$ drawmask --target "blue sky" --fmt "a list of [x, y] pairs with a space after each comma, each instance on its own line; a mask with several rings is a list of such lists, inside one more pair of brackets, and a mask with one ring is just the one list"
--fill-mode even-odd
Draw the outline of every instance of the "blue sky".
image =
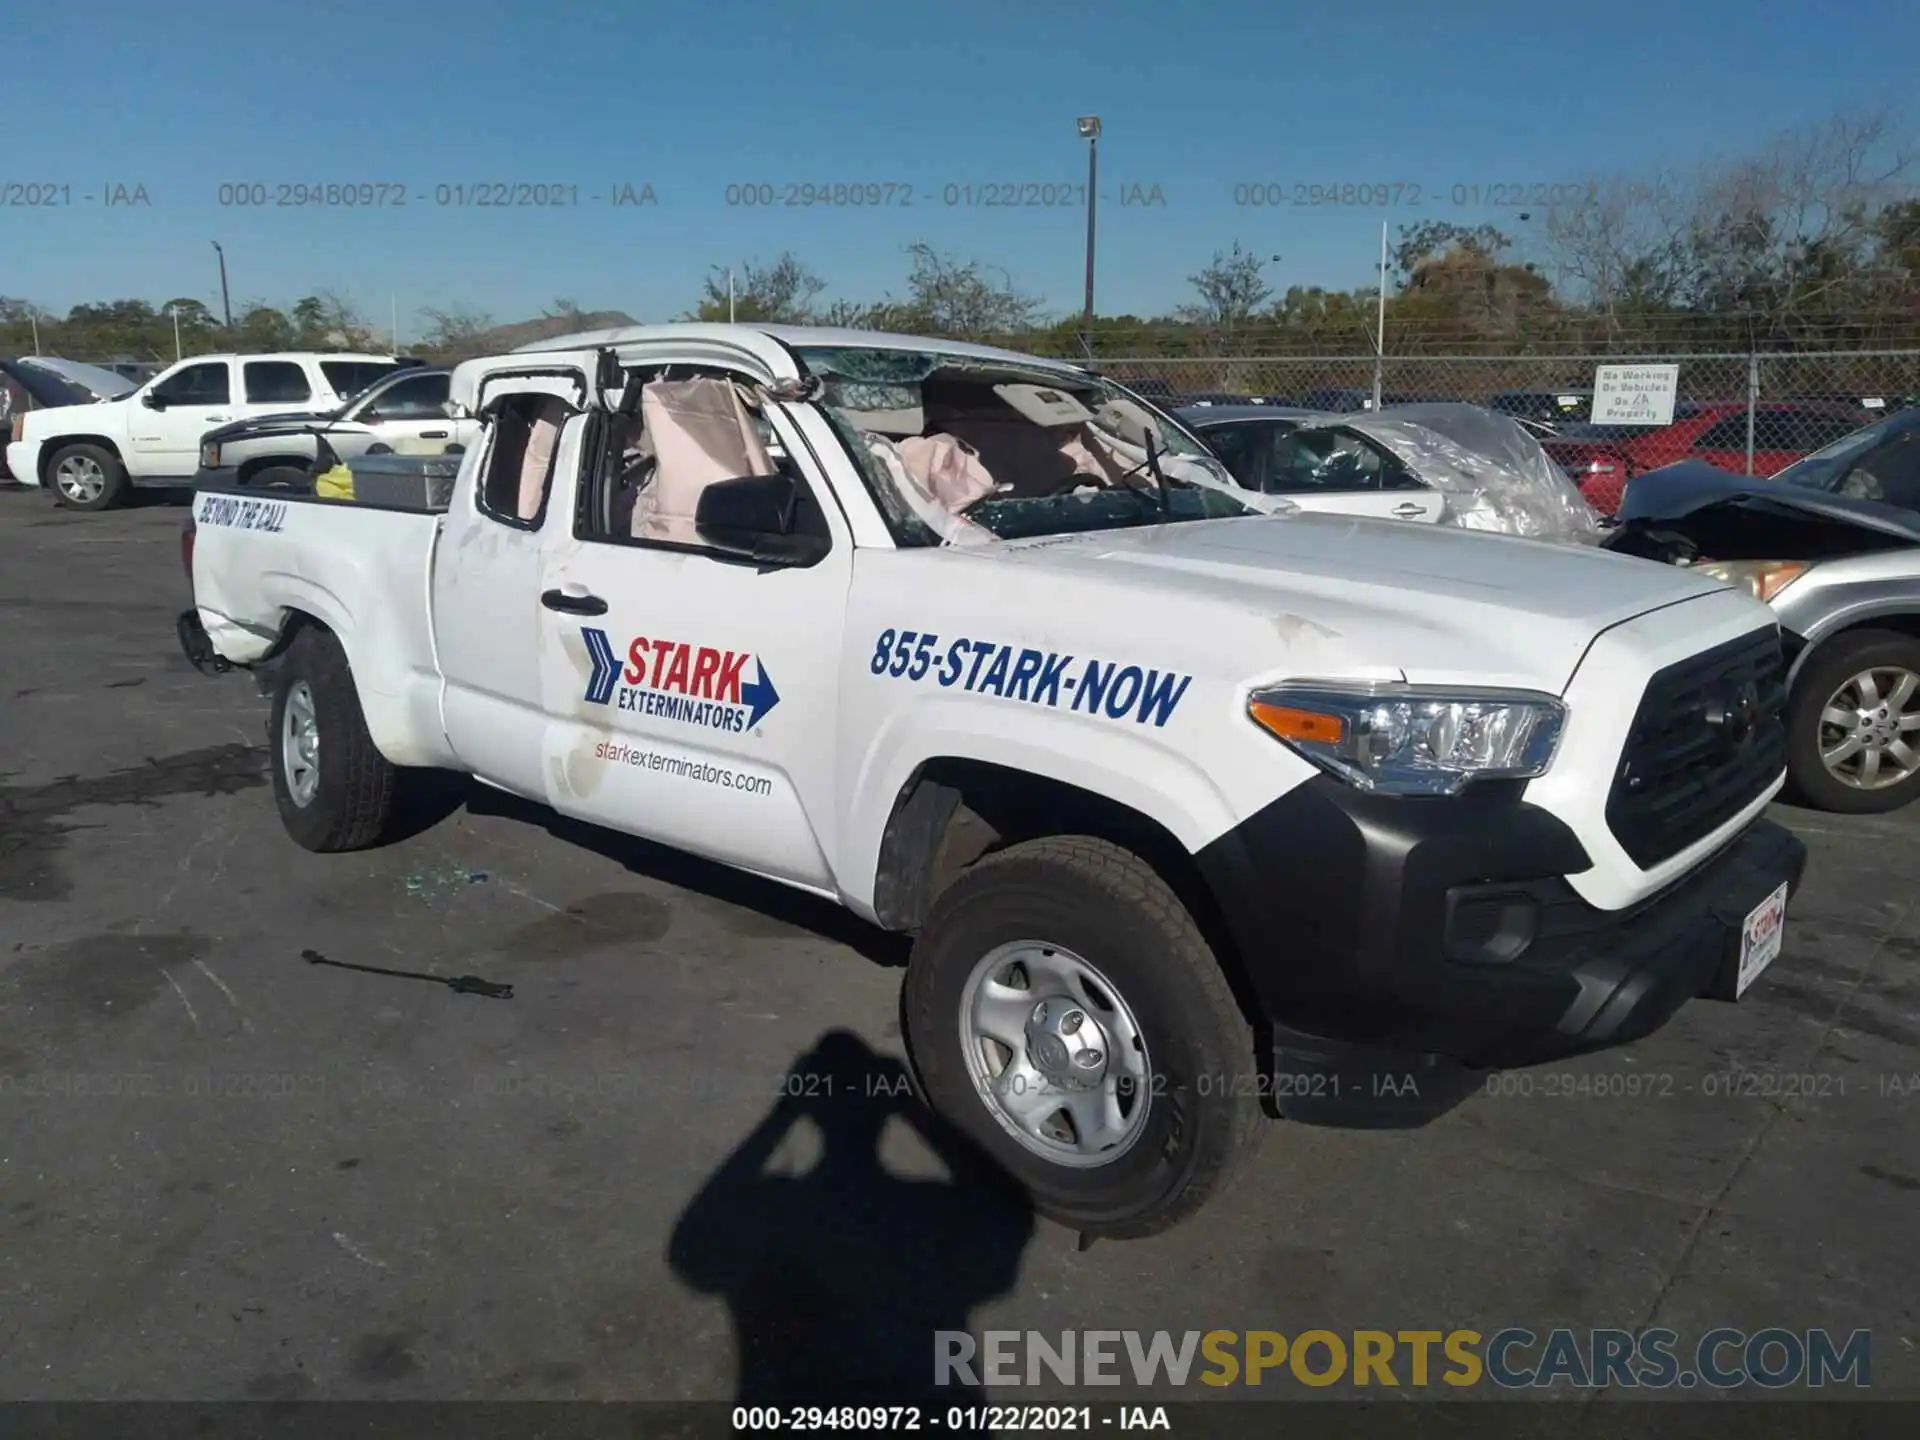
[[[1559, 7], [1534, 0], [1277, 4], [1273, 0], [1053, 5], [1005, 0], [645, 5], [336, 0], [324, 6], [141, 2], [13, 7], [6, 24], [0, 182], [66, 187], [53, 208], [0, 208], [0, 290], [56, 309], [105, 296], [220, 298], [214, 239], [226, 248], [234, 305], [334, 288], [383, 322], [397, 296], [403, 342], [421, 307], [471, 306], [503, 322], [536, 314], [557, 297], [661, 321], [690, 306], [709, 267], [793, 251], [829, 282], [828, 295], [868, 299], [901, 287], [911, 240], [1003, 267], [1058, 314], [1080, 308], [1086, 215], [1079, 207], [969, 207], [959, 186], [1081, 186], [1088, 159], [1074, 117], [1102, 115], [1097, 297], [1101, 312], [1156, 313], [1191, 298], [1186, 278], [1232, 241], [1281, 259], [1269, 281], [1346, 286], [1370, 281], [1382, 219], [1491, 220], [1522, 232], [1518, 208], [1453, 204], [1498, 185], [1552, 185], [1696, 160], [1864, 103], [1911, 107], [1920, 10], [1911, 0], [1625, 0]], [[402, 209], [257, 208], [220, 203], [222, 185], [382, 185], [407, 193]], [[915, 201], [872, 208], [728, 205], [728, 185], [891, 186]], [[1402, 209], [1236, 206], [1239, 186], [1401, 185]], [[455, 197], [489, 181], [571, 187], [579, 202], [556, 208], [471, 208]], [[614, 205], [619, 186], [652, 186], [653, 204]], [[106, 205], [113, 186], [144, 187], [148, 204]]]

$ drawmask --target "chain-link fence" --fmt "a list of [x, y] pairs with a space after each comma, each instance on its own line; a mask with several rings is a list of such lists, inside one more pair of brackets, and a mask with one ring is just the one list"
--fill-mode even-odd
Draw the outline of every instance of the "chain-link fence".
[[[1611, 512], [1632, 475], [1691, 457], [1734, 472], [1764, 477], [1880, 416], [1920, 403], [1920, 348], [1756, 353], [1584, 353], [1496, 355], [1228, 355], [1101, 354], [1093, 364], [1163, 404], [1246, 400], [1328, 411], [1360, 411], [1371, 407], [1377, 389], [1384, 404], [1442, 400], [1489, 405], [1528, 423], [1599, 508]], [[1662, 427], [1601, 425], [1590, 423], [1595, 368], [1601, 365], [1678, 364], [1674, 424]], [[1027, 349], [1017, 336], [999, 343]]]
[[[1837, 352], [1613, 355], [1217, 357], [1114, 356], [1096, 362], [1103, 371], [1164, 403], [1227, 403], [1247, 399], [1318, 410], [1359, 411], [1372, 407], [1376, 384], [1384, 404], [1457, 400], [1489, 406], [1528, 422], [1601, 510], [1612, 511], [1632, 474], [1693, 457], [1735, 472], [1765, 477], [1874, 419], [1920, 402], [1920, 349]], [[1590, 422], [1595, 369], [1598, 364], [1678, 364], [1674, 423], [1664, 427], [1597, 425]]]

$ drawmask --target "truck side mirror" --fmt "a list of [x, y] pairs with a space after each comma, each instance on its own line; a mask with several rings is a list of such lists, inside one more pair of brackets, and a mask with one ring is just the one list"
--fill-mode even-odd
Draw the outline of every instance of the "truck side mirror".
[[141, 404], [147, 408], [157, 411], [162, 411], [166, 408], [167, 402], [165, 397], [152, 388], [141, 393]]
[[771, 565], [803, 567], [816, 563], [827, 554], [831, 543], [823, 537], [795, 532], [794, 521], [801, 493], [797, 480], [785, 474], [743, 476], [712, 483], [703, 489], [695, 512], [694, 527], [703, 541], [715, 548]]

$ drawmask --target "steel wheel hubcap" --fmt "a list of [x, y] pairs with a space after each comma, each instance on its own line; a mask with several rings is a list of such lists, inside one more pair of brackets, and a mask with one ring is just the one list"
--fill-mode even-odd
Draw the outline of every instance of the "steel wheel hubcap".
[[1083, 1169], [1110, 1163], [1128, 1151], [1143, 1132], [1151, 1101], [1148, 1056], [1142, 1030], [1119, 990], [1091, 964], [1069, 951], [1037, 941], [1023, 941], [997, 947], [975, 966], [960, 997], [960, 1040], [975, 1089], [997, 1122], [1026, 1149], [1056, 1164]]
[[78, 501], [90, 501], [98, 498], [105, 488], [106, 479], [104, 471], [96, 461], [84, 456], [73, 456], [62, 460], [56, 472], [56, 482], [61, 492], [70, 499]]
[[1851, 788], [1876, 791], [1901, 783], [1920, 771], [1920, 704], [1916, 704], [1916, 690], [1920, 688], [1920, 675], [1903, 667], [1889, 666], [1866, 669], [1847, 680], [1829, 698], [1821, 713], [1819, 744], [1822, 763], [1830, 774]]
[[295, 805], [303, 808], [310, 804], [317, 793], [319, 781], [319, 735], [315, 707], [311, 689], [305, 681], [298, 681], [290, 688], [285, 702], [281, 741], [281, 756], [288, 792]]

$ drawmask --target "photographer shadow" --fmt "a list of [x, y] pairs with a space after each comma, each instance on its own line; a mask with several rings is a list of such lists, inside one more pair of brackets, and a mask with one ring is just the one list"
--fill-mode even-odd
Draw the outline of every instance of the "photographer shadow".
[[[971, 1386], [934, 1384], [936, 1331], [966, 1332], [973, 1307], [1011, 1291], [1035, 1223], [1032, 1208], [996, 1167], [908, 1093], [905, 1067], [847, 1031], [829, 1031], [794, 1065], [784, 1092], [753, 1132], [731, 1153], [678, 1218], [666, 1258], [676, 1275], [700, 1293], [723, 1296], [731, 1310], [739, 1369], [737, 1403], [772, 1405], [919, 1404], [927, 1414], [983, 1400]], [[880, 1147], [886, 1122], [896, 1116], [910, 1124], [944, 1166], [949, 1178], [908, 1178], [883, 1167]], [[817, 1159], [801, 1174], [769, 1169], [804, 1119], [817, 1132]]]

